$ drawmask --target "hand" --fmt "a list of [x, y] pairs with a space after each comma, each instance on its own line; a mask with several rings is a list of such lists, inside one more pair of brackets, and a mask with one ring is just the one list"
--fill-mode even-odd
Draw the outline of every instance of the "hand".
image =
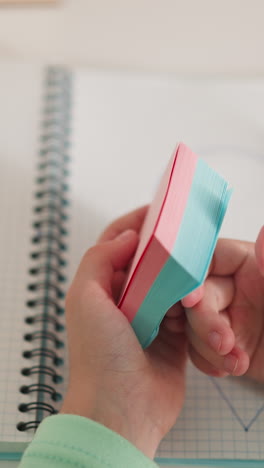
[[263, 365], [264, 347], [264, 227], [262, 229], [255, 244], [247, 242], [223, 239], [218, 242], [210, 269], [209, 275], [203, 286], [181, 301], [186, 311], [187, 322], [186, 329], [190, 345], [189, 350], [192, 361], [198, 368], [209, 375], [222, 376], [229, 374], [238, 376], [244, 374], [259, 381], [264, 382], [264, 369]]
[[160, 441], [174, 424], [182, 406], [184, 394], [184, 376], [186, 357], [186, 343], [183, 335], [162, 327], [158, 337], [146, 351], [142, 349], [127, 319], [116, 306], [115, 301], [125, 277], [125, 271], [138, 243], [138, 234], [147, 209], [142, 208], [118, 220], [107, 229], [96, 246], [88, 250], [81, 263], [66, 300], [66, 312], [69, 347], [70, 381], [68, 389], [62, 409], [63, 413], [78, 414], [92, 419], [110, 428], [129, 440], [149, 457], [153, 457]]

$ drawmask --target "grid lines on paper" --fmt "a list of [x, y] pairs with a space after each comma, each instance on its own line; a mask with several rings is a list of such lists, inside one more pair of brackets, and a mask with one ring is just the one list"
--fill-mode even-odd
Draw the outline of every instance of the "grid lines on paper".
[[[235, 379], [231, 378], [217, 379], [217, 386], [213, 379], [208, 377], [199, 372], [190, 364], [188, 369], [187, 388], [187, 395], [185, 405], [181, 415], [174, 427], [161, 443], [157, 456], [163, 458], [177, 459], [181, 458], [236, 459], [253, 459], [260, 460], [264, 458], [264, 415], [261, 409], [263, 404], [264, 394], [263, 386], [244, 379]], [[231, 404], [235, 411], [230, 409]]]
[[[28, 435], [19, 433], [16, 429], [19, 416], [17, 409], [20, 399], [19, 388], [21, 384], [21, 369], [23, 365], [22, 355], [27, 278], [27, 273], [30, 239], [30, 221], [32, 205], [31, 192], [33, 169], [32, 161], [27, 161], [25, 173], [19, 171], [19, 163], [16, 167], [17, 160], [4, 159], [4, 166], [0, 176], [1, 223], [0, 236], [0, 315], [1, 319], [0, 336], [0, 412], [1, 416], [0, 423], [0, 441], [28, 440]], [[21, 177], [24, 178], [21, 184]]]

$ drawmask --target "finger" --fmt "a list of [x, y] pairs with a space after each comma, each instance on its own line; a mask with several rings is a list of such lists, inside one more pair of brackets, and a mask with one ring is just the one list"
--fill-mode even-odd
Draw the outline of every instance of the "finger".
[[256, 257], [257, 262], [260, 273], [264, 276], [264, 226], [263, 226], [260, 231], [260, 232], [256, 241], [255, 247], [255, 251]]
[[206, 344], [202, 341], [198, 337], [188, 325], [186, 331], [189, 341], [194, 350], [204, 359], [209, 362], [210, 365], [223, 372], [225, 372], [231, 375], [238, 376], [245, 374], [248, 369], [249, 365], [249, 358], [247, 354], [240, 348], [236, 346], [232, 348], [231, 352], [224, 356], [221, 356], [215, 352]]
[[145, 353], [157, 364], [157, 362], [161, 362], [162, 369], [166, 369], [166, 366], [170, 366], [173, 368], [175, 377], [181, 375], [185, 372], [187, 356], [187, 342], [185, 333], [180, 333], [178, 334], [165, 329], [161, 327], [159, 334], [156, 338], [146, 350]]
[[161, 327], [162, 327], [172, 332], [179, 333], [183, 333], [185, 329], [186, 319], [185, 315], [183, 313], [182, 315], [173, 317], [167, 317], [166, 315], [162, 322]]
[[204, 285], [202, 285], [193, 291], [191, 293], [181, 300], [183, 307], [187, 308], [191, 308], [195, 306], [198, 302], [200, 302], [203, 297], [204, 293]]
[[[229, 276], [234, 274], [241, 266], [243, 264], [249, 253], [249, 249], [250, 243], [235, 240], [227, 239], [220, 239], [217, 244], [207, 275]], [[192, 307], [198, 303], [202, 298], [204, 292], [203, 285], [192, 292], [182, 300], [183, 306], [188, 308]], [[264, 248], [263, 250], [263, 273], [264, 271]]]
[[138, 243], [138, 236], [136, 232], [131, 230], [125, 231], [113, 240], [98, 244], [87, 251], [82, 260], [76, 275], [76, 281], [81, 281], [85, 282], [90, 281], [96, 282], [112, 295], [112, 284], [114, 272], [121, 270], [126, 267], [133, 254], [134, 253]]
[[228, 239], [220, 239], [217, 244], [212, 260], [211, 264], [209, 268], [209, 273], [212, 275], [216, 275], [223, 276], [232, 275], [239, 269], [246, 259], [249, 253], [251, 243], [247, 242]]
[[171, 348], [168, 352], [171, 360], [171, 364], [177, 373], [184, 374], [186, 369], [187, 355], [187, 342], [186, 337], [184, 333], [181, 334], [169, 332], [164, 333], [164, 346], [169, 345], [173, 347], [173, 353], [171, 353]]
[[124, 271], [118, 270], [120, 271], [115, 272], [113, 276], [112, 285], [112, 293], [115, 303], [117, 303], [120, 296], [121, 290], [124, 283], [126, 277], [126, 273]]
[[188, 352], [191, 360], [195, 367], [207, 375], [214, 377], [224, 377], [230, 374], [227, 373], [227, 372], [219, 370], [214, 366], [206, 359], [201, 356], [194, 348], [190, 343], [189, 345]]
[[175, 359], [177, 363], [177, 368], [183, 373], [185, 372], [187, 357], [187, 342], [185, 334], [177, 334], [176, 337], [174, 346], [176, 354]]
[[184, 310], [180, 302], [178, 302], [172, 306], [168, 311], [165, 316], [162, 322], [161, 327], [163, 327], [168, 330], [172, 332], [183, 333], [185, 329], [186, 318]]
[[98, 240], [98, 243], [104, 242], [109, 240], [113, 240], [116, 237], [122, 232], [126, 230], [131, 229], [139, 233], [140, 230], [148, 209], [148, 206], [144, 206], [133, 211], [119, 218], [109, 225], [106, 229], [101, 235]]
[[199, 338], [199, 342], [201, 341], [209, 347], [215, 352], [221, 355], [225, 355], [231, 351], [235, 343], [235, 336], [230, 326], [225, 319], [219, 312], [227, 308], [232, 301], [234, 294], [234, 284], [231, 278], [211, 277], [206, 280], [204, 287], [204, 294], [201, 301], [194, 308], [185, 309], [188, 323], [194, 334]]
[[180, 302], [178, 302], [175, 304], [167, 311], [166, 316], [167, 318], [172, 317], [174, 318], [179, 316], [183, 314], [184, 314], [184, 310]]

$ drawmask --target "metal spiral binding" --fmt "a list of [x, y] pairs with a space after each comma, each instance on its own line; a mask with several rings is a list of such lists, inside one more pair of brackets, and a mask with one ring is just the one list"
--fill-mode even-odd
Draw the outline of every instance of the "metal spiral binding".
[[67, 194], [68, 188], [67, 181], [69, 158], [68, 154], [71, 112], [71, 74], [67, 70], [57, 67], [50, 67], [47, 71], [45, 80], [44, 115], [40, 137], [41, 145], [36, 183], [37, 189], [35, 194], [36, 204], [34, 208], [35, 218], [33, 224], [34, 234], [32, 240], [33, 250], [30, 255], [32, 263], [29, 273], [32, 279], [28, 285], [29, 296], [26, 306], [29, 312], [24, 321], [30, 329], [24, 336], [25, 343], [32, 344], [32, 348], [23, 350], [23, 359], [32, 360], [32, 364], [21, 369], [21, 373], [25, 378], [36, 377], [36, 381], [21, 386], [19, 390], [24, 397], [34, 396], [33, 401], [19, 403], [18, 410], [22, 413], [30, 413], [33, 417], [28, 421], [20, 421], [17, 425], [18, 431], [26, 431], [32, 429], [36, 429], [45, 415], [57, 413], [53, 403], [59, 401], [61, 397], [55, 386], [63, 381], [57, 368], [64, 362], [57, 351], [63, 347], [63, 341], [59, 335], [64, 328], [58, 318], [64, 311], [61, 302], [64, 295], [63, 284], [66, 280], [63, 270], [66, 264], [65, 255], [67, 247], [65, 240], [67, 236], [67, 211], [68, 203]]

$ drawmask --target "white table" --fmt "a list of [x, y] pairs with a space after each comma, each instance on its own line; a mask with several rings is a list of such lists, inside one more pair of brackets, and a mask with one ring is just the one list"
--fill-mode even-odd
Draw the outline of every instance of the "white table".
[[58, 0], [54, 5], [0, 7], [0, 58], [42, 61], [115, 68], [172, 72], [185, 76], [212, 74], [231, 75], [258, 75], [264, 73], [264, 63], [262, 49], [264, 34], [263, 25], [264, 3], [260, 0], [229, 1], [213, 2], [209, 0], [190, 0], [186, 2], [175, 0], [158, 1], [144, 0], [125, 1], [113, 0], [88, 1], [84, 0]]

